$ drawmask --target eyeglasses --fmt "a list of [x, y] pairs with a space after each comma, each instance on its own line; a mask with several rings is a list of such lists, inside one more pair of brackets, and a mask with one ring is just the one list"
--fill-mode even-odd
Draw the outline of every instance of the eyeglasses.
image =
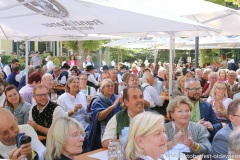
[[104, 87], [111, 88], [109, 87], [113, 88], [115, 86], [113, 85], [107, 85]]
[[84, 139], [85, 136], [86, 138], [87, 132], [82, 132], [84, 133], [75, 133], [70, 136], [75, 139], [80, 137], [81, 135]]
[[44, 97], [48, 95], [48, 93], [43, 93], [45, 94], [35, 94], [33, 95], [39, 98]]
[[86, 78], [80, 78], [80, 80], [85, 81], [88, 79]]
[[201, 92], [202, 91], [202, 87], [198, 87], [200, 88], [185, 88], [188, 90], [192, 92]]
[[240, 117], [240, 115], [236, 115], [230, 114], [233, 116], [235, 116]]
[[227, 89], [223, 87], [215, 87], [219, 90], [225, 91]]

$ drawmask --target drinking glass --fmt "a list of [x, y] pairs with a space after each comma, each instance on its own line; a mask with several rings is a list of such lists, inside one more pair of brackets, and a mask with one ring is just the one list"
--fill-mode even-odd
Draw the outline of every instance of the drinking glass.
[[57, 93], [51, 93], [51, 99], [53, 102], [57, 101]]
[[122, 151], [121, 148], [121, 144], [120, 140], [109, 140], [108, 147], [108, 160], [114, 160], [118, 159], [116, 160], [121, 160]]

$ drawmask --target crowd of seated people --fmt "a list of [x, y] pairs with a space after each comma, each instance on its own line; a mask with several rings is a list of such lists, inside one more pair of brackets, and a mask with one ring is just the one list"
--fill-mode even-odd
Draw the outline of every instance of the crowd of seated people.
[[[235, 71], [222, 68], [220, 64], [214, 61], [220, 68], [218, 72], [212, 67], [194, 69], [191, 64], [173, 66], [173, 75], [169, 76], [169, 64], [142, 64], [142, 62], [129, 66], [118, 64], [118, 68], [111, 66], [103, 66], [98, 76], [90, 55], [83, 64], [83, 69], [72, 54], [69, 61], [61, 66], [49, 65], [47, 70], [38, 66], [42, 64], [37, 52], [32, 61], [31, 72], [28, 76], [28, 82], [19, 83], [23, 77], [20, 73], [18, 60], [13, 60], [3, 71], [0, 75], [0, 157], [16, 159], [25, 157], [29, 159], [72, 159], [82, 153], [101, 148], [107, 148], [110, 140], [118, 139], [122, 141], [122, 130], [129, 127], [124, 154], [127, 159], [162, 159], [172, 154], [187, 155], [227, 155], [229, 138], [232, 131], [239, 126], [240, 118], [239, 104], [240, 92], [240, 78], [238, 74], [240, 70]], [[22, 129], [27, 135], [38, 140], [25, 144], [20, 148], [15, 148], [16, 140], [12, 138]], [[170, 86], [172, 85], [172, 95], [168, 95]], [[38, 141], [42, 135], [45, 139]], [[27, 149], [32, 148], [31, 155]], [[2, 121], [2, 113], [6, 120]], [[78, 145], [78, 150], [73, 150]], [[5, 121], [10, 121], [7, 125]], [[18, 88], [21, 83], [20, 91]], [[172, 78], [172, 84], [169, 83]]]

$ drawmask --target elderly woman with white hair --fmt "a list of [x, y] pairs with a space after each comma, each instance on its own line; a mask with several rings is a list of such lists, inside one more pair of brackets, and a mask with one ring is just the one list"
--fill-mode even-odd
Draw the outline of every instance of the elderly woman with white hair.
[[72, 118], [67, 117], [63, 117], [65, 118], [58, 119], [52, 124], [48, 132], [47, 140], [46, 145], [45, 160], [73, 160], [75, 156], [80, 155], [78, 154], [82, 153], [82, 148], [85, 135], [84, 130], [82, 126], [79, 122]]
[[202, 95], [202, 96], [207, 97], [209, 96], [212, 89], [215, 83], [218, 81], [219, 77], [217, 72], [210, 72], [208, 75], [208, 83], [207, 83], [203, 86]]
[[163, 116], [156, 113], [150, 112], [144, 112], [142, 113], [141, 113], [136, 116], [131, 120], [129, 129], [127, 142], [125, 148], [124, 153], [126, 160], [157, 160], [160, 158], [164, 157], [164, 154], [167, 150], [167, 136], [165, 132], [164, 125], [164, 118]]

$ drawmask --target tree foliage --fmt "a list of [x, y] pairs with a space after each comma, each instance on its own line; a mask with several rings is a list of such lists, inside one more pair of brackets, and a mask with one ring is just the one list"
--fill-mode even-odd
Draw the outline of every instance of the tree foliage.
[[239, 7], [240, 7], [240, 1], [238, 0], [208, 0], [208, 1], [221, 5], [236, 9]]
[[82, 49], [84, 49], [85, 55], [89, 54], [92, 55], [92, 52], [95, 51], [99, 50], [102, 45], [104, 44], [103, 41], [99, 40], [86, 40], [88, 41], [84, 41], [82, 45]]
[[73, 52], [77, 52], [78, 48], [78, 41], [64, 41], [63, 43], [64, 47], [68, 49], [68, 50], [72, 50]]

